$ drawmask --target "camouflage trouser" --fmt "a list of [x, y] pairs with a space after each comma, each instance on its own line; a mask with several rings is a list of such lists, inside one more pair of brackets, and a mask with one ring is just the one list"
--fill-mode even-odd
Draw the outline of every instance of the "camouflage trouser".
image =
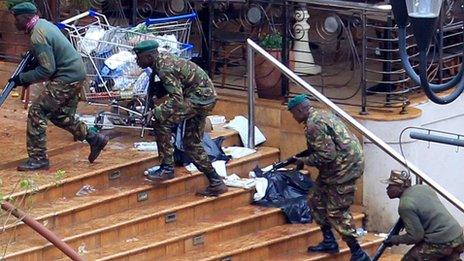
[[162, 113], [163, 117], [158, 117], [154, 114], [154, 127], [156, 142], [157, 140], [158, 152], [162, 163], [170, 165], [174, 165], [174, 159], [173, 155], [174, 151], [174, 146], [171, 139], [172, 133], [172, 128], [186, 119], [183, 143], [185, 152], [192, 160], [196, 167], [202, 172], [206, 174], [214, 172], [214, 169], [209, 158], [202, 145], [202, 141], [205, 125], [205, 120], [210, 111], [214, 108], [215, 103], [203, 106], [193, 104], [186, 102], [183, 107], [174, 109], [167, 112], [163, 111]]
[[436, 244], [424, 242], [421, 242], [415, 245], [408, 251], [402, 259], [404, 261], [436, 261], [440, 260], [453, 261], [462, 260], [458, 257], [464, 252], [464, 236], [462, 235], [451, 242], [440, 244]]
[[356, 188], [355, 183], [356, 179], [340, 184], [326, 184], [317, 179], [314, 186], [310, 192], [309, 202], [312, 209], [313, 218], [319, 226], [329, 226], [333, 228], [343, 237], [351, 236], [356, 237], [356, 231], [353, 223], [352, 216], [349, 209], [354, 202], [354, 197]]
[[55, 125], [72, 133], [77, 140], [83, 141], [87, 134], [87, 128], [84, 122], [78, 121], [75, 117], [78, 101], [78, 95], [80, 91], [80, 83], [66, 84], [54, 81], [48, 83], [33, 102], [29, 109], [27, 127], [27, 146], [29, 157], [40, 160], [47, 158], [46, 150], [46, 135], [47, 123], [49, 119]]

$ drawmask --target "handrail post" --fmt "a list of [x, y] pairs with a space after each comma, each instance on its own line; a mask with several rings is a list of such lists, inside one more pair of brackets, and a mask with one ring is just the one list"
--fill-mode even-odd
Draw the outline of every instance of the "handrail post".
[[255, 76], [254, 57], [254, 51], [248, 42], [247, 45], [247, 84], [248, 106], [248, 136], [247, 147], [253, 149], [254, 149], [255, 145], [254, 118], [254, 109], [255, 104], [254, 93], [254, 80]]

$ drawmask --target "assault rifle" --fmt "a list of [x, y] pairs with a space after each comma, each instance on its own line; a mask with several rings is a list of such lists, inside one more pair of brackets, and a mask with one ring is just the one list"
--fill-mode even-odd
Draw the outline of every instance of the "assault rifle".
[[[404, 228], [404, 224], [400, 217], [395, 225], [391, 228], [385, 240], [389, 239], [393, 236], [396, 235], [398, 235], [400, 231]], [[387, 247], [383, 241], [382, 243], [378, 248], [375, 253], [374, 258], [373, 256], [372, 261], [377, 261], [381, 256]]]
[[[17, 76], [18, 75], [23, 72], [26, 68], [31, 65], [34, 58], [31, 51], [28, 51], [23, 57], [22, 59], [16, 68], [12, 76], [13, 77]], [[1, 107], [3, 103], [4, 103], [8, 96], [11, 92], [16, 86], [14, 82], [10, 81], [8, 81], [8, 82], [5, 86], [0, 94], [0, 107]]]
[[[292, 164], [296, 163], [297, 159], [297, 158], [302, 157], [308, 156], [309, 154], [309, 150], [305, 150], [283, 161], [278, 162], [273, 164], [272, 167], [272, 169], [264, 173], [274, 172], [272, 171], [274, 171]], [[297, 169], [300, 170], [305, 166], [297, 166]]]

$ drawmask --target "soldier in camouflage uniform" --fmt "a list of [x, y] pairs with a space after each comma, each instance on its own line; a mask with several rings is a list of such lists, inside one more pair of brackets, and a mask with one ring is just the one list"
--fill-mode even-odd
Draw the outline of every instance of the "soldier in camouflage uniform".
[[205, 71], [192, 62], [175, 56], [165, 52], [158, 53], [158, 42], [148, 40], [140, 43], [133, 49], [137, 56], [137, 63], [142, 68], [151, 67], [153, 71], [151, 81], [155, 81], [153, 75], [158, 75], [162, 83], [162, 87], [167, 95], [165, 102], [155, 107], [150, 112], [147, 117], [152, 121], [161, 161], [160, 168], [153, 173], [149, 173], [147, 178], [154, 181], [170, 179], [174, 177], [174, 149], [172, 141], [172, 127], [186, 120], [185, 133], [183, 143], [186, 152], [192, 159], [196, 167], [205, 174], [209, 181], [209, 185], [204, 191], [198, 192], [199, 195], [208, 196], [216, 196], [227, 191], [227, 187], [212, 166], [211, 162], [202, 145], [202, 140], [206, 118], [215, 105], [217, 96], [212, 82]]
[[18, 171], [48, 169], [49, 163], [46, 152], [46, 137], [47, 121], [51, 120], [55, 125], [73, 134], [75, 139], [81, 141], [85, 140], [90, 144], [91, 152], [88, 159], [92, 163], [98, 156], [108, 142], [108, 138], [88, 130], [85, 123], [76, 119], [75, 115], [78, 102], [81, 83], [85, 76], [84, 64], [81, 57], [66, 38], [55, 25], [43, 19], [39, 19], [35, 5], [29, 2], [25, 2], [16, 5], [10, 9], [15, 18], [17, 28], [30, 35], [32, 47], [32, 52], [39, 65], [34, 69], [20, 74], [10, 79], [18, 86], [43, 81], [49, 81], [29, 108], [27, 128], [27, 147], [29, 159], [18, 166]]
[[339, 252], [339, 247], [332, 232], [331, 228], [335, 229], [350, 248], [352, 256], [350, 260], [370, 260], [366, 253], [362, 250], [356, 239], [357, 235], [349, 208], [353, 204], [356, 187], [355, 182], [362, 175], [364, 167], [363, 151], [360, 143], [341, 120], [332, 113], [315, 109], [311, 105], [306, 95], [298, 95], [289, 101], [288, 108], [297, 122], [305, 124], [305, 132], [309, 154], [310, 155], [302, 158], [296, 158], [299, 164], [303, 163], [318, 168], [319, 175], [311, 192], [309, 200], [315, 221], [321, 226], [324, 238], [320, 244], [308, 248], [308, 252], [322, 252], [335, 253]]
[[389, 178], [383, 182], [388, 184], [387, 191], [387, 195], [391, 198], [400, 198], [398, 210], [399, 215], [403, 222], [406, 233], [399, 235], [395, 235], [384, 241], [385, 245], [389, 246], [401, 244], [415, 244], [402, 259], [406, 261], [425, 260], [423, 261], [442, 260], [447, 260], [451, 261], [458, 260], [461, 253], [464, 252], [464, 241], [463, 230], [459, 223], [451, 215], [445, 207], [440, 201], [437, 195], [429, 186], [423, 185], [417, 185], [411, 186], [411, 181], [409, 175], [406, 171], [392, 171]]

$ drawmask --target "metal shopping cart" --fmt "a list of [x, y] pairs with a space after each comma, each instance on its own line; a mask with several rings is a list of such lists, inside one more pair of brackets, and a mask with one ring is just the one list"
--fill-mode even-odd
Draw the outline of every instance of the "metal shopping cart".
[[[195, 13], [173, 17], [153, 19], [149, 19], [143, 23], [133, 28], [123, 28], [111, 26], [104, 15], [94, 11], [88, 11], [81, 14], [65, 20], [58, 24], [61, 29], [66, 31], [72, 44], [82, 56], [84, 62], [87, 75], [83, 90], [86, 101], [93, 105], [110, 107], [111, 111], [100, 111], [95, 118], [94, 126], [99, 129], [103, 127], [119, 127], [141, 129], [142, 137], [144, 129], [151, 129], [144, 126], [143, 116], [150, 106], [153, 91], [149, 89], [150, 69], [143, 70], [136, 65], [135, 55], [131, 51], [136, 44], [144, 40], [155, 40], [160, 44], [160, 48], [183, 58], [191, 59], [193, 46], [188, 42], [192, 20], [196, 17]], [[84, 25], [79, 25], [79, 21], [84, 18], [91, 18], [91, 22]]]

